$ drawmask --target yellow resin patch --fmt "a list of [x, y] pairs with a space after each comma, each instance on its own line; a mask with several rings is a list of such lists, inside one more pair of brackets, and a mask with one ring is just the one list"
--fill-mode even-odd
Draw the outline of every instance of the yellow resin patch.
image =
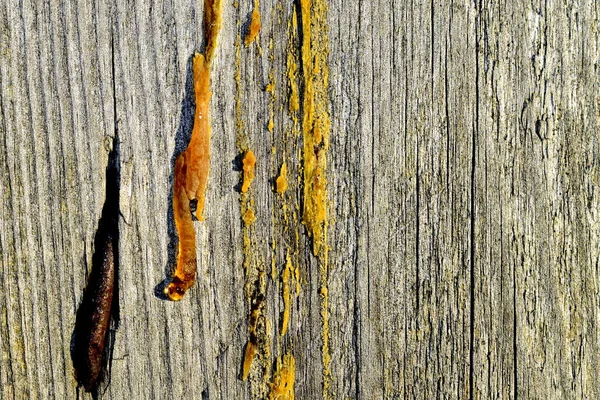
[[204, 3], [205, 17], [206, 37], [207, 43], [205, 51], [205, 56], [208, 63], [211, 63], [214, 55], [218, 40], [218, 34], [222, 25], [222, 0], [205, 0]]
[[[243, 110], [245, 76], [242, 72], [242, 36], [238, 34], [235, 41], [235, 82], [236, 86], [235, 109], [236, 143], [237, 148], [243, 153], [242, 166], [242, 180], [240, 190], [240, 210], [243, 223], [242, 231], [243, 245], [244, 293], [248, 306], [248, 319], [247, 323], [248, 337], [243, 353], [241, 379], [249, 381], [250, 398], [267, 398], [269, 391], [269, 383], [271, 379], [271, 357], [270, 353], [271, 339], [271, 324], [265, 314], [266, 302], [266, 284], [264, 263], [255, 247], [259, 239], [254, 236], [256, 218], [253, 195], [250, 189], [255, 175], [256, 157], [250, 147], [250, 142], [246, 128], [246, 121], [242, 120]], [[256, 37], [260, 28], [260, 15], [256, 1], [249, 33], [245, 41], [248, 46]], [[238, 33], [241, 27], [238, 19]]]
[[279, 176], [276, 179], [276, 192], [280, 194], [282, 194], [286, 191], [288, 187], [287, 176], [287, 166], [285, 162], [284, 162], [281, 167]]
[[295, 360], [292, 354], [289, 353], [283, 356], [283, 360], [279, 359], [277, 363], [277, 370], [276, 370], [269, 395], [269, 400], [294, 400], [295, 370]]
[[316, 256], [324, 248], [326, 239], [324, 233], [327, 223], [327, 215], [326, 206], [327, 202], [326, 181], [325, 173], [327, 164], [326, 155], [329, 143], [330, 123], [327, 94], [328, 82], [328, 66], [321, 60], [328, 55], [326, 16], [326, 4], [321, 0], [301, 0], [303, 42], [302, 47], [302, 59], [304, 75], [303, 131], [304, 145], [304, 198], [303, 221], [313, 241], [313, 252]]
[[243, 219], [243, 220], [246, 225], [251, 225], [254, 221], [255, 223], [256, 217], [253, 209], [249, 208], [248, 208], [244, 214]]
[[284, 304], [284, 308], [282, 324], [281, 336], [285, 335], [287, 331], [289, 323], [290, 316], [291, 302], [290, 281], [292, 277], [292, 270], [293, 268], [289, 254], [288, 254], [285, 268], [282, 275], [282, 295]]
[[300, 0], [302, 28], [302, 69], [304, 76], [302, 119], [303, 145], [303, 168], [304, 204], [302, 220], [312, 241], [313, 253], [319, 260], [322, 331], [323, 396], [326, 400], [332, 397], [330, 390], [331, 382], [329, 338], [328, 277], [329, 272], [327, 234], [328, 223], [327, 216], [327, 154], [331, 124], [328, 109], [328, 41], [327, 4], [326, 0]]

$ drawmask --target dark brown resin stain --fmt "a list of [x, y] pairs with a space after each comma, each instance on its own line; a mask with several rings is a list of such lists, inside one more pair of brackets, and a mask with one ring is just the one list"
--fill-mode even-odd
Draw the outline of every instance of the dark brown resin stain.
[[118, 140], [115, 136], [106, 171], [106, 196], [94, 243], [94, 253], [92, 259], [92, 267], [84, 293], [82, 301], [78, 309], [71, 344], [71, 356], [78, 384], [82, 386], [88, 392], [96, 390], [103, 371], [107, 366], [109, 357], [105, 349], [112, 317], [116, 329], [119, 319], [117, 282], [119, 257], [118, 252], [119, 233], [118, 228], [119, 206], [119, 187]]

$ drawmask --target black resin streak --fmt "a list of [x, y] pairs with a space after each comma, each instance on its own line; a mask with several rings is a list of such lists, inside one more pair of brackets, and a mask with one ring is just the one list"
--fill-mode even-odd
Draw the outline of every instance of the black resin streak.
[[96, 392], [102, 372], [106, 370], [110, 356], [110, 348], [105, 353], [105, 347], [109, 333], [111, 317], [115, 330], [119, 320], [118, 291], [118, 268], [119, 260], [118, 251], [119, 233], [118, 228], [119, 206], [119, 183], [120, 179], [118, 159], [118, 139], [116, 135], [113, 140], [113, 148], [109, 154], [108, 165], [106, 169], [106, 197], [95, 238], [94, 254], [92, 260], [92, 268], [77, 315], [71, 342], [71, 356], [78, 383], [87, 391]]

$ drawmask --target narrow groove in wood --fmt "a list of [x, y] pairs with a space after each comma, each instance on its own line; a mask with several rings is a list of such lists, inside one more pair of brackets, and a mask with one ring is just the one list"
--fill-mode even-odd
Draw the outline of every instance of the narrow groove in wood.
[[476, 263], [475, 259], [476, 243], [475, 225], [476, 217], [476, 162], [476, 152], [479, 129], [479, 120], [480, 82], [479, 78], [480, 70], [479, 60], [480, 54], [480, 26], [481, 0], [475, 10], [476, 14], [475, 21], [475, 104], [475, 120], [473, 129], [471, 149], [470, 194], [470, 237], [469, 242], [470, 250], [469, 265], [470, 285], [470, 316], [469, 349], [469, 397], [471, 400], [476, 396], [475, 392], [474, 360], [475, 352], [474, 348], [475, 340], [475, 281], [475, 267]]
[[[67, 282], [64, 271], [74, 271], [69, 261], [72, 254], [70, 250], [71, 241], [65, 237], [65, 231], [70, 231], [70, 225], [67, 229], [69, 212], [65, 213], [62, 207], [64, 201], [68, 198], [65, 177], [66, 171], [64, 145], [70, 141], [62, 141], [64, 129], [53, 129], [49, 135], [51, 142], [57, 143], [57, 145], [50, 149], [50, 160], [52, 160], [52, 154], [55, 153], [54, 160], [59, 162], [52, 163], [55, 168], [51, 168], [52, 180], [60, 189], [55, 198], [60, 199], [56, 218], [59, 229], [54, 230], [55, 234], [60, 234], [60, 246], [55, 250], [58, 254], [63, 255], [62, 262], [56, 261], [59, 268], [58, 277], [61, 282]], [[54, 109], [56, 121], [53, 128], [63, 125], [62, 108], [53, 100], [59, 97], [57, 86], [60, 80], [57, 75], [60, 69], [56, 55], [56, 34], [54, 29], [55, 21], [51, 10], [47, 8], [47, 23], [50, 28], [48, 45], [50, 57], [48, 64], [49, 70], [49, 78], [51, 87], [44, 90], [45, 102], [51, 105], [50, 109]], [[64, 325], [65, 318], [63, 296], [59, 296], [57, 301], [60, 318], [60, 327], [62, 348], [61, 363], [62, 376], [73, 381], [72, 370], [66, 364], [65, 352], [68, 351], [68, 346], [64, 345], [64, 330], [69, 328]], [[68, 297], [73, 299], [73, 311], [75, 304], [75, 273], [70, 273]]]
[[[8, 161], [9, 145], [9, 134], [2, 135], [4, 141], [0, 154], [2, 158], [2, 194], [8, 188], [8, 193], [2, 197], [8, 201], [2, 201], [2, 219], [0, 223], [3, 228], [0, 233], [0, 246], [2, 257], [2, 270], [1, 270], [3, 289], [0, 295], [2, 313], [5, 319], [0, 327], [3, 334], [2, 349], [4, 354], [8, 354], [8, 362], [2, 362], [2, 392], [8, 398], [15, 398], [14, 386], [18, 377], [13, 360], [17, 359], [13, 345], [12, 330], [10, 326], [14, 318], [11, 318], [9, 294], [11, 290], [10, 271], [14, 269], [16, 249], [14, 243], [14, 223], [4, 227], [5, 222], [14, 221], [13, 202], [13, 186], [10, 172], [11, 168]], [[3, 132], [8, 132], [10, 127], [7, 121], [8, 112], [4, 110], [8, 106], [5, 100], [5, 84], [9, 80], [4, 68], [0, 68], [0, 109]], [[6, 15], [6, 8], [3, 8], [3, 15]]]
[[[48, 237], [52, 231], [53, 208], [51, 206], [47, 211], [50, 215], [46, 215], [44, 208], [39, 206], [44, 204], [46, 200], [54, 198], [51, 188], [44, 188], [44, 182], [50, 182], [50, 166], [48, 138], [48, 106], [46, 102], [44, 90], [44, 71], [45, 63], [42, 62], [42, 57], [37, 57], [37, 75], [34, 80], [35, 89], [29, 93], [39, 93], [37, 100], [40, 109], [42, 130], [35, 129], [34, 132], [39, 132], [44, 138], [43, 150], [35, 146], [36, 153], [34, 158], [36, 166], [35, 168], [38, 185], [38, 210], [42, 210], [40, 214], [41, 218], [39, 231], [41, 239], [40, 265], [42, 270], [41, 275], [45, 289], [42, 296], [47, 316], [59, 314], [55, 311], [56, 298], [51, 276], [49, 272], [56, 264], [52, 249], [51, 241]], [[41, 364], [46, 360], [50, 360], [50, 370], [51, 382], [41, 382], [42, 388], [53, 387], [53, 393], [62, 393], [65, 386], [65, 374], [58, 373], [65, 371], [59, 367], [64, 366], [64, 359], [60, 350], [63, 342], [62, 337], [53, 335], [53, 322], [51, 318], [46, 318], [45, 325], [45, 338], [48, 345], [48, 353], [40, 360]], [[38, 38], [45, 36], [40, 27], [39, 17], [36, 21], [36, 33], [35, 42], [39, 45], [46, 47]], [[40, 53], [45, 52], [46, 48], [41, 48]], [[57, 323], [62, 326], [62, 322]]]
[[[25, 234], [22, 240], [26, 244], [29, 257], [28, 263], [30, 267], [25, 278], [22, 282], [30, 282], [31, 311], [30, 315], [32, 327], [40, 325], [39, 304], [38, 290], [37, 268], [39, 261], [38, 257], [40, 253], [34, 238], [40, 238], [35, 232], [38, 220], [35, 216], [26, 222]], [[29, 157], [27, 160], [22, 159], [22, 165], [26, 167], [24, 190], [24, 196], [27, 200], [25, 204], [25, 215], [32, 215], [33, 209], [38, 209], [35, 174], [37, 170], [34, 166], [36, 161], [36, 157]], [[26, 63], [23, 63], [23, 76], [24, 80], [23, 91], [23, 96], [27, 102], [25, 117], [20, 126], [26, 131], [34, 133], [34, 125], [32, 111], [32, 104], [34, 100], [31, 96], [29, 73]], [[39, 395], [41, 383], [46, 372], [36, 368], [32, 374], [33, 380], [29, 382], [32, 392]], [[39, 337], [39, 329], [31, 329], [32, 333], [31, 337], [33, 340], [31, 354], [34, 362], [41, 358], [40, 354]], [[26, 28], [25, 15], [21, 14], [23, 25], [23, 50], [27, 53], [30, 42], [35, 42], [35, 36]], [[23, 147], [22, 155], [36, 153], [34, 147], [29, 140]]]
[[[27, 306], [29, 302], [25, 299], [31, 299], [31, 290], [29, 285], [23, 284], [29, 281], [29, 269], [16, 268], [14, 275], [15, 280], [11, 291], [17, 291], [19, 315], [20, 332], [16, 332], [16, 339], [10, 346], [22, 347], [22, 355], [18, 362], [22, 364], [23, 382], [17, 382], [15, 393], [24, 392], [29, 396], [35, 389], [28, 382], [34, 383], [33, 372], [31, 367], [34, 363], [32, 357], [32, 344], [27, 336], [31, 331], [30, 323], [31, 317], [30, 311]], [[28, 174], [26, 162], [23, 160], [25, 151], [24, 138], [20, 134], [21, 140], [15, 140], [15, 160], [17, 164], [14, 170], [18, 197], [13, 197], [13, 203], [19, 204], [18, 198], [25, 198], [28, 193]], [[29, 259], [26, 247], [28, 221], [20, 217], [26, 214], [24, 210], [26, 205], [22, 205], [13, 209], [13, 220], [18, 228], [14, 230], [14, 238], [18, 255], [17, 260], [29, 264]], [[26, 79], [21, 53], [24, 49], [25, 30], [22, 7], [19, 7], [18, 12], [19, 23], [18, 48], [16, 56], [12, 59], [13, 63], [12, 70], [15, 78], [22, 82]], [[16, 132], [23, 132], [23, 127], [28, 114], [22, 115], [15, 112]], [[18, 87], [16, 94], [15, 104], [17, 108], [23, 107], [23, 103], [27, 104], [25, 97], [22, 93], [22, 87]], [[23, 297], [19, 296], [22, 292]]]
[[[57, 295], [63, 291], [58, 289], [52, 274], [54, 268], [62, 269], [60, 263], [55, 255], [60, 254], [55, 238], [62, 231], [52, 228], [61, 224], [54, 221], [62, 219], [59, 205], [53, 204], [49, 210], [50, 215], [49, 220], [50, 226], [41, 230], [51, 237], [48, 244], [52, 255], [49, 265], [45, 262], [42, 264], [45, 272], [47, 298], [52, 308], [47, 315], [59, 315], [60, 319], [56, 325], [48, 324], [50, 340], [53, 344], [51, 348], [58, 360], [56, 362], [51, 361], [53, 370], [52, 380], [55, 387], [54, 392], [59, 396], [64, 396], [68, 387], [68, 380], [73, 379], [72, 370], [68, 368], [65, 353], [68, 349], [70, 343], [65, 338], [70, 337], [64, 334], [70, 327], [64, 322], [69, 319], [65, 317], [63, 296]], [[40, 91], [43, 95], [42, 101], [44, 110], [44, 130], [47, 138], [46, 145], [46, 154], [47, 166], [41, 170], [46, 170], [46, 181], [56, 184], [61, 181], [53, 176], [52, 148], [51, 143], [60, 143], [60, 137], [54, 136], [49, 116], [56, 107], [55, 98], [46, 87], [46, 77], [51, 76], [49, 69], [53, 68], [53, 63], [40, 56], [39, 60], [40, 76]], [[43, 41], [45, 49], [43, 51], [52, 54], [53, 40], [51, 32], [41, 32], [39, 37], [48, 37], [49, 41]], [[46, 201], [63, 197], [53, 190], [53, 185], [49, 185]], [[50, 20], [49, 10], [46, 9], [46, 18], [41, 22], [48, 27]], [[58, 274], [59, 281], [64, 283], [68, 282], [63, 272]], [[73, 273], [70, 273], [71, 291], [73, 290]], [[57, 328], [60, 335], [52, 335]]]

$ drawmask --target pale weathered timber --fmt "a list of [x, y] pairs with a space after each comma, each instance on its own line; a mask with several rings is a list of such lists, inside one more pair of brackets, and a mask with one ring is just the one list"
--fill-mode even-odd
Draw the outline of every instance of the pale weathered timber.
[[[334, 398], [600, 399], [600, 3], [593, 1], [471, 1], [329, 0], [329, 86], [332, 128], [328, 159], [329, 202], [331, 392]], [[256, 153], [254, 249], [269, 273], [266, 310], [273, 326], [271, 360], [290, 349], [296, 358], [296, 398], [322, 399], [322, 373], [319, 268], [303, 228], [294, 217], [300, 236], [284, 224], [281, 203], [271, 185], [285, 159], [290, 179], [289, 202], [299, 213], [302, 189], [299, 185], [301, 136], [291, 135], [286, 65], [292, 2], [261, 0], [262, 27], [255, 45], [240, 48], [242, 140], [236, 123], [236, 40], [248, 24], [254, 1], [225, 2], [212, 83], [212, 161], [203, 222], [196, 222], [199, 272], [196, 285], [179, 304], [157, 298], [154, 290], [172, 267], [170, 200], [174, 157], [189, 140], [193, 116], [189, 59], [203, 44], [203, 2], [172, 0], [161, 2], [94, 0], [6, 1], [0, 3], [0, 399], [76, 398], [77, 394], [70, 354], [71, 335], [93, 253], [93, 242], [104, 200], [105, 170], [112, 137], [118, 129], [121, 161], [119, 300], [121, 321], [115, 333], [110, 377], [100, 386], [100, 399], [198, 398], [219, 399], [252, 398], [251, 384], [239, 380], [247, 331], [239, 192], [240, 173], [234, 166], [242, 141]], [[281, 279], [270, 279], [272, 257], [280, 274], [285, 264], [286, 243], [299, 248], [292, 261], [300, 268], [301, 291], [293, 302], [289, 330], [281, 339]], [[275, 83], [274, 104], [265, 89], [272, 71]], [[274, 132], [266, 130], [273, 109]]]

